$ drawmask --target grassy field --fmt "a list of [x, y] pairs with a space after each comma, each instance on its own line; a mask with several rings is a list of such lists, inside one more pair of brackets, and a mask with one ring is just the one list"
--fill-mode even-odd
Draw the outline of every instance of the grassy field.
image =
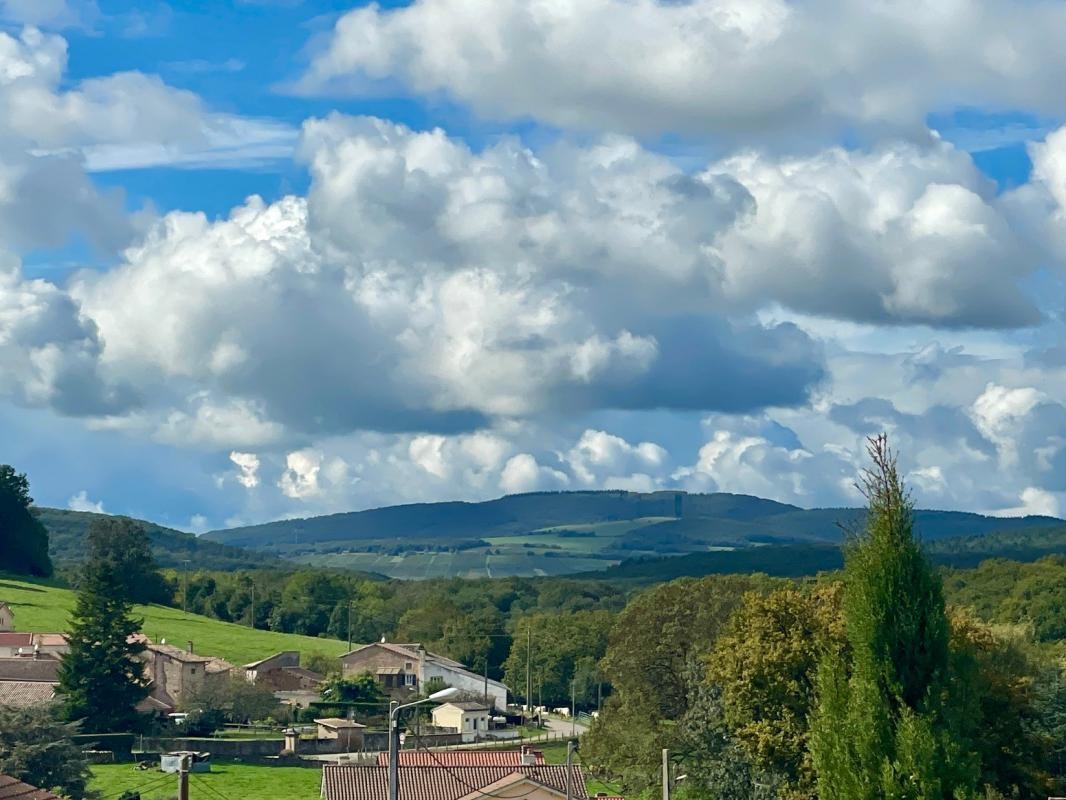
[[[315, 768], [262, 766], [231, 762], [213, 762], [211, 773], [198, 773], [190, 775], [190, 800], [266, 800], [273, 798], [289, 800], [314, 800], [320, 796], [322, 771]], [[140, 791], [142, 800], [167, 800], [177, 795], [177, 775], [166, 774], [156, 770], [140, 771], [130, 764], [108, 764], [92, 766], [93, 779], [89, 787], [100, 792], [103, 800], [115, 800], [127, 789]]]
[[[244, 626], [223, 622], [192, 614], [185, 616], [181, 610], [152, 605], [135, 607], [135, 614], [144, 619], [143, 632], [155, 642], [162, 640], [181, 646], [192, 640], [196, 652], [221, 657], [237, 665], [251, 662], [283, 650], [299, 650], [305, 657], [316, 652], [331, 656], [343, 654], [346, 649], [346, 642], [251, 629]], [[14, 613], [15, 629], [21, 631], [60, 632], [66, 630], [70, 612], [74, 604], [74, 593], [67, 589], [0, 576], [0, 601], [8, 602]]]

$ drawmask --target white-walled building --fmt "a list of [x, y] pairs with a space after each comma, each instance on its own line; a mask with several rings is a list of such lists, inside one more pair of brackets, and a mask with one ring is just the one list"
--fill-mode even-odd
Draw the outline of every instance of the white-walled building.
[[434, 708], [432, 712], [432, 716], [434, 725], [443, 728], [450, 728], [462, 735], [464, 743], [474, 742], [479, 736], [486, 736], [489, 729], [489, 725], [491, 709], [486, 703], [467, 701], [457, 701], [445, 703]]
[[507, 687], [498, 681], [484, 678], [457, 661], [428, 651], [419, 643], [396, 644], [382, 641], [360, 647], [341, 657], [344, 675], [351, 676], [369, 672], [375, 676], [385, 691], [398, 697], [417, 694], [424, 685], [435, 678], [466, 693], [487, 697], [487, 702], [500, 712], [507, 711]]

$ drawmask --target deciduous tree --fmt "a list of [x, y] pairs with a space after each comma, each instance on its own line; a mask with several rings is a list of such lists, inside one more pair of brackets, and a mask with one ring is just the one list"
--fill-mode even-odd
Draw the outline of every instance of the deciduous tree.
[[29, 485], [26, 475], [18, 473], [10, 465], [0, 465], [0, 569], [22, 574], [37, 576], [47, 576], [52, 574], [53, 568], [48, 552], [48, 535], [46, 530], [31, 512], [32, 499], [29, 493]]

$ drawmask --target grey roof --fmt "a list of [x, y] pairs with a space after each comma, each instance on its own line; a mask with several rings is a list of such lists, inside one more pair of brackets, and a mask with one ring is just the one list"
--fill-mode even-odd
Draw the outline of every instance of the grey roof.
[[23, 707], [35, 706], [52, 701], [55, 696], [57, 684], [51, 682], [37, 681], [20, 681], [0, 680], [0, 706]]
[[17, 681], [36, 681], [57, 682], [60, 663], [57, 659], [46, 657], [35, 658], [31, 657], [16, 657], [14, 658], [0, 658], [0, 680]]
[[478, 701], [459, 701], [457, 702], [449, 701], [444, 703], [441, 707], [446, 706], [452, 706], [460, 709], [464, 711], [486, 711], [491, 708], [488, 704]]
[[199, 655], [173, 645], [172, 644], [148, 644], [146, 649], [156, 654], [171, 658], [177, 661], [189, 663], [206, 663], [214, 660], [213, 658]]

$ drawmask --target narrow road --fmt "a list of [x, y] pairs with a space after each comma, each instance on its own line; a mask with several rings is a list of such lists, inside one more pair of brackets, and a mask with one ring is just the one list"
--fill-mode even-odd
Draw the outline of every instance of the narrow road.
[[579, 736], [587, 732], [588, 727], [579, 723], [575, 723], [568, 719], [553, 717], [547, 717], [545, 720], [546, 729], [551, 732], [565, 736], [570, 736], [572, 731]]

